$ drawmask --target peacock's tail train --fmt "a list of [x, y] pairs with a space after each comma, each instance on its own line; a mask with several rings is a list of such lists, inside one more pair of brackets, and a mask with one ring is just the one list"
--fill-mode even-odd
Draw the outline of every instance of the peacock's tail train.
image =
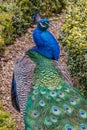
[[87, 130], [87, 102], [84, 97], [80, 94], [78, 90], [72, 87], [64, 81], [60, 75], [60, 71], [56, 67], [53, 62], [53, 61], [46, 58], [37, 53], [32, 51], [28, 51], [27, 53], [32, 60], [36, 63], [36, 67], [34, 73], [34, 78], [33, 89], [31, 93], [29, 94], [28, 99], [26, 105], [26, 109], [24, 121], [25, 121], [25, 129], [28, 130]]

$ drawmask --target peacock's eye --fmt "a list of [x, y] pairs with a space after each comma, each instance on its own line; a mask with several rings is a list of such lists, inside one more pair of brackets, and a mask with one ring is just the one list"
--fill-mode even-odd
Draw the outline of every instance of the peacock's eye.
[[47, 23], [44, 22], [41, 24], [45, 25]]

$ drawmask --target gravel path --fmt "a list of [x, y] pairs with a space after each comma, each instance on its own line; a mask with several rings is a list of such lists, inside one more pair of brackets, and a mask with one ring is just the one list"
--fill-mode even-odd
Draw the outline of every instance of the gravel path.
[[[10, 112], [12, 114], [12, 118], [16, 120], [16, 130], [24, 130], [23, 124], [21, 118], [20, 119], [20, 114], [12, 107], [10, 97], [11, 82], [12, 78], [13, 69], [15, 62], [15, 61], [19, 56], [23, 55], [25, 51], [26, 51], [34, 45], [32, 38], [32, 31], [34, 30], [35, 26], [31, 27], [33, 28], [29, 28], [27, 33], [19, 38], [17, 38], [14, 45], [12, 45], [8, 46], [5, 54], [3, 58], [1, 59], [0, 64], [0, 93], [3, 105], [5, 110]], [[57, 37], [60, 33], [60, 29], [63, 23], [63, 15], [62, 15], [58, 18], [54, 18], [54, 16], [51, 20], [52, 22], [55, 26], [50, 29], [53, 34]], [[64, 65], [66, 67], [67, 67], [66, 62], [67, 62], [65, 54], [62, 48], [61, 49], [61, 54], [60, 59]]]

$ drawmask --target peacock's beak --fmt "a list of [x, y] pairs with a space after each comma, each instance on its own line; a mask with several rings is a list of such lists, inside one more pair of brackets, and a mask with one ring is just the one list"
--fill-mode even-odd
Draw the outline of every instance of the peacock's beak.
[[51, 23], [47, 23], [46, 21], [46, 24], [49, 24], [47, 25], [52, 26], [56, 28], [56, 26]]
[[51, 23], [48, 25], [55, 27], [55, 28], [57, 27], [53, 24]]

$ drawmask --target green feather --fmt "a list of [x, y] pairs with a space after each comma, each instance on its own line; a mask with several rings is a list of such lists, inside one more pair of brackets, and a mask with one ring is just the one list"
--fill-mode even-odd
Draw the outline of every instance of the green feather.
[[29, 51], [27, 53], [31, 59], [32, 60], [36, 63], [36, 66], [34, 76], [34, 83], [32, 92], [29, 94], [26, 106], [25, 119], [25, 129], [28, 130], [28, 129], [31, 130], [86, 130], [87, 128], [87, 102], [84, 97], [80, 94], [78, 90], [68, 85], [60, 76], [60, 70], [57, 69], [54, 64], [53, 61], [46, 58], [35, 52]]

